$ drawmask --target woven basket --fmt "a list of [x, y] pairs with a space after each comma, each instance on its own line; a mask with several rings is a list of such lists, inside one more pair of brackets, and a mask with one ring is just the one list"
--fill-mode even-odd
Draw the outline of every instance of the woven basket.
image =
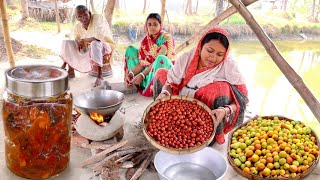
[[147, 133], [147, 129], [149, 122], [145, 122], [145, 118], [149, 119], [148, 112], [149, 114], [150, 108], [163, 101], [167, 101], [173, 99], [179, 99], [189, 101], [196, 101], [196, 103], [202, 107], [208, 112], [210, 113], [211, 109], [206, 105], [200, 101], [186, 96], [168, 96], [166, 97], [155, 101], [150, 104], [143, 113], [142, 122], [144, 122], [143, 129], [143, 133], [146, 138], [152, 145], [160, 150], [173, 154], [187, 154], [195, 152], [200, 150], [204, 148], [210, 144], [214, 137], [216, 129], [218, 125], [214, 119], [213, 115], [212, 117], [213, 125], [214, 125], [214, 129], [209, 139], [206, 140], [206, 142], [198, 146], [190, 148], [181, 149], [169, 148], [164, 146], [160, 144]]
[[[230, 156], [230, 152], [233, 132], [234, 132], [241, 128], [242, 127], [247, 125], [252, 119], [238, 127], [232, 131], [229, 135], [228, 151], [227, 158], [232, 168], [239, 174], [245, 178], [253, 180], [298, 180], [302, 179], [306, 176], [310, 174], [316, 166], [319, 161], [319, 156], [317, 156], [315, 160], [312, 163], [307, 170], [302, 172], [303, 173], [297, 173], [297, 176], [293, 177], [261, 177], [260, 175], [250, 174], [245, 174], [242, 169], [236, 166], [234, 162], [232, 157]], [[261, 118], [266, 119], [273, 119], [274, 117], [278, 117], [279, 120], [294, 121], [294, 120], [281, 116], [261, 116]], [[314, 134], [313, 130], [311, 134], [316, 137], [316, 145], [320, 144], [319, 143], [318, 139], [315, 133]]]

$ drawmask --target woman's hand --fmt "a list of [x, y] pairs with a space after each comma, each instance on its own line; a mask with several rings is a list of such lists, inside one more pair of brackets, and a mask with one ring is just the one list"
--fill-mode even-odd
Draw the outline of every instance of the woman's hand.
[[126, 81], [127, 87], [131, 86], [132, 85], [132, 81], [134, 77], [134, 76], [133, 72], [131, 72], [127, 74]]
[[165, 93], [160, 93], [156, 99], [156, 100], [161, 99], [167, 96], [169, 96]]
[[140, 74], [137, 75], [132, 79], [131, 84], [138, 85], [143, 81], [144, 77]]
[[226, 115], [226, 111], [222, 109], [218, 108], [219, 109], [215, 109], [211, 111], [211, 115], [212, 115], [214, 116], [217, 123], [220, 124], [220, 123]]

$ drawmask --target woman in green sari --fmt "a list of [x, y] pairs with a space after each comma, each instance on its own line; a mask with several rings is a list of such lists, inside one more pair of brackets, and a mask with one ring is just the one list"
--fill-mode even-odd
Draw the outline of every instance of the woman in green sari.
[[155, 73], [159, 68], [163, 68], [170, 69], [173, 65], [172, 61], [174, 56], [174, 40], [170, 34], [162, 30], [162, 24], [160, 15], [157, 13], [152, 13], [148, 15], [145, 26], [147, 34], [142, 41], [140, 48], [133, 45], [129, 46], [126, 50], [124, 63], [125, 63], [124, 71], [125, 73], [125, 81], [127, 86], [136, 85], [138, 89], [138, 92], [145, 96], [153, 96], [153, 78]]

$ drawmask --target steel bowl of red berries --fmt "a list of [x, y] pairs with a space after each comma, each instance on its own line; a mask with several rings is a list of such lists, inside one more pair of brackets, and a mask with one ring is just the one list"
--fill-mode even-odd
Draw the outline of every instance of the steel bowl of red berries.
[[143, 120], [143, 133], [147, 140], [155, 147], [163, 151], [174, 154], [186, 154], [198, 151], [209, 145], [212, 140], [213, 140], [217, 126], [216, 122], [210, 113], [211, 109], [199, 100], [185, 96], [169, 96], [152, 102], [144, 112], [142, 120]]

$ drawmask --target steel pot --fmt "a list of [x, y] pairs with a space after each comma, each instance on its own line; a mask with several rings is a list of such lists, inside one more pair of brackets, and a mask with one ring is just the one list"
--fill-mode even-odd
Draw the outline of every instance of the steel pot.
[[74, 105], [78, 108], [83, 112], [87, 114], [91, 113], [89, 112], [94, 112], [99, 114], [103, 116], [111, 115], [117, 111], [121, 106], [122, 103], [124, 99], [124, 94], [118, 91], [110, 90], [102, 90], [98, 89], [100, 90], [95, 90], [86, 92], [79, 95], [74, 98]]

